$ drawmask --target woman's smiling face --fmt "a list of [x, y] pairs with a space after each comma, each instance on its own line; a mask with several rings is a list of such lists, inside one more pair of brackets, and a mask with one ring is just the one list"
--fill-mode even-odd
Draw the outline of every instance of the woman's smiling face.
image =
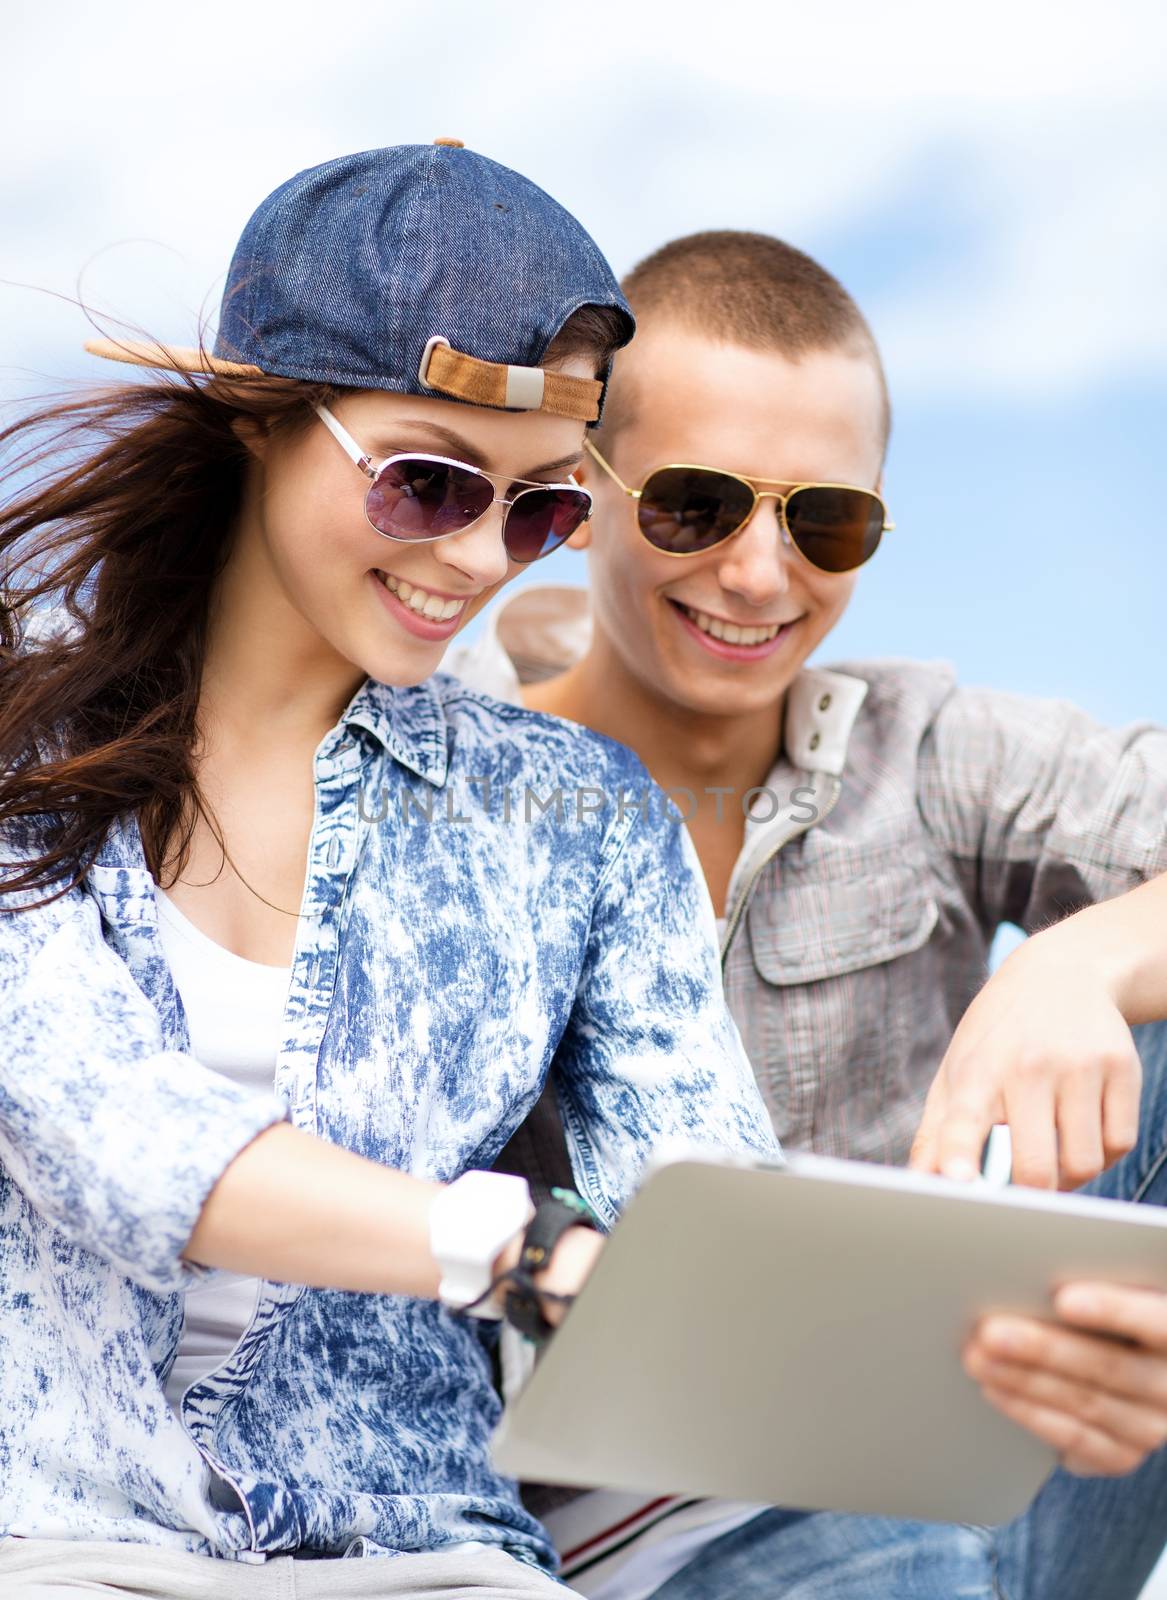
[[[502, 537], [504, 506], [495, 503], [466, 531], [429, 543], [397, 542], [378, 533], [364, 515], [369, 481], [319, 420], [303, 429], [254, 442], [253, 487], [241, 522], [240, 537], [253, 545], [247, 568], [267, 572], [294, 613], [344, 660], [377, 681], [402, 686], [420, 682], [437, 669], [447, 643], [521, 567], [509, 559]], [[397, 452], [414, 450], [467, 462], [494, 475], [499, 497], [516, 492], [506, 486], [522, 479], [562, 483], [582, 461], [584, 430], [582, 423], [537, 412], [505, 412], [434, 399], [364, 391], [342, 394], [328, 408], [375, 463]], [[582, 358], [562, 364], [561, 370], [576, 376], [593, 377], [594, 363]]]

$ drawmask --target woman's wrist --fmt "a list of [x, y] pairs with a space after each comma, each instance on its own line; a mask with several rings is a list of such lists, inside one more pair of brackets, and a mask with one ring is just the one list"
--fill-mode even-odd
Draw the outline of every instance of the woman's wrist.
[[[549, 1326], [557, 1326], [588, 1277], [605, 1240], [588, 1218], [590, 1214], [578, 1197], [555, 1191], [554, 1201], [546, 1203], [529, 1226], [507, 1243], [494, 1264], [494, 1305], [522, 1330], [537, 1339]], [[579, 1222], [572, 1221], [571, 1212], [579, 1214]]]
[[498, 1315], [490, 1301], [497, 1257], [528, 1226], [534, 1211], [527, 1182], [520, 1177], [491, 1171], [470, 1170], [440, 1190], [430, 1209], [429, 1226], [430, 1249], [441, 1274], [438, 1297], [450, 1311], [471, 1311], [481, 1316]]

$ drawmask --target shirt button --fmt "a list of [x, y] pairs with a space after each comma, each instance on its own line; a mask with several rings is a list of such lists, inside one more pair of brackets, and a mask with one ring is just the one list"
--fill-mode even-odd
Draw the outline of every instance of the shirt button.
[[824, 693], [818, 703], [818, 708], [820, 712], [825, 712], [829, 710], [832, 700], [830, 693]]
[[809, 748], [813, 751], [818, 749], [821, 742], [821, 734], [817, 731], [811, 734], [809, 741]]

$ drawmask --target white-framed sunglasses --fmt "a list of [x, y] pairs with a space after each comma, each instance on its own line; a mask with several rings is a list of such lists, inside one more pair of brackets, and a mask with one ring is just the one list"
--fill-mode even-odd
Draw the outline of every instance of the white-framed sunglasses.
[[[466, 531], [495, 504], [504, 505], [503, 540], [509, 559], [526, 564], [549, 554], [564, 543], [591, 514], [591, 494], [573, 481], [556, 484], [502, 477], [464, 462], [420, 451], [398, 452], [377, 463], [354, 439], [326, 406], [316, 405], [316, 413], [356, 466], [371, 480], [365, 499], [365, 514], [371, 526], [382, 536], [404, 543], [432, 542]], [[510, 486], [523, 484], [518, 493], [508, 497], [496, 492], [499, 485]]]

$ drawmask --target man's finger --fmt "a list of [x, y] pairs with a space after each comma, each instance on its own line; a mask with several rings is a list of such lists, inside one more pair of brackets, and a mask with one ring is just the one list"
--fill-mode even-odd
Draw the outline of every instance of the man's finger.
[[1011, 1076], [1006, 1092], [1006, 1119], [1010, 1129], [1012, 1148], [1012, 1181], [1016, 1184], [1035, 1188], [1052, 1189], [1057, 1187], [1057, 1135], [1053, 1084], [1039, 1062], [1021, 1064]]
[[1155, 1407], [1119, 1397], [1106, 1391], [1048, 1372], [1001, 1362], [973, 1358], [970, 1373], [982, 1385], [1008, 1393], [1051, 1412], [1056, 1412], [1144, 1455], [1152, 1453], [1167, 1442], [1167, 1414]]
[[944, 1111], [936, 1138], [934, 1168], [946, 1177], [963, 1182], [979, 1176], [984, 1147], [990, 1131], [996, 1120], [993, 1107], [985, 1100], [964, 1097], [950, 1100]]
[[1137, 1143], [1142, 1077], [1141, 1063], [1136, 1052], [1132, 1052], [1134, 1061], [1128, 1061], [1125, 1070], [1113, 1070], [1106, 1073], [1103, 1094], [1103, 1142], [1108, 1165], [1127, 1153]]
[[970, 1357], [995, 1361], [1074, 1382], [1167, 1416], [1167, 1363], [1161, 1356], [1090, 1332], [998, 1314], [985, 1320], [968, 1346]]
[[1059, 1087], [1056, 1110], [1058, 1186], [1064, 1189], [1075, 1189], [1087, 1183], [1104, 1169], [1105, 1161], [1103, 1145], [1102, 1071], [1084, 1068], [1064, 1078]]
[[1115, 1440], [1078, 1419], [1028, 1400], [1005, 1389], [983, 1384], [982, 1393], [995, 1408], [1048, 1444], [1058, 1453], [1067, 1470], [1085, 1476], [1122, 1476], [1134, 1471], [1144, 1461], [1146, 1453]]
[[1135, 1341], [1147, 1350], [1167, 1355], [1167, 1294], [1156, 1290], [1147, 1290], [1110, 1285], [1080, 1283], [1065, 1286], [1054, 1296], [1054, 1309], [1059, 1317], [1075, 1326]]
[[913, 1142], [909, 1159], [909, 1167], [915, 1171], [936, 1172], [937, 1144], [947, 1093], [942, 1077], [938, 1075], [928, 1092], [920, 1124]]

